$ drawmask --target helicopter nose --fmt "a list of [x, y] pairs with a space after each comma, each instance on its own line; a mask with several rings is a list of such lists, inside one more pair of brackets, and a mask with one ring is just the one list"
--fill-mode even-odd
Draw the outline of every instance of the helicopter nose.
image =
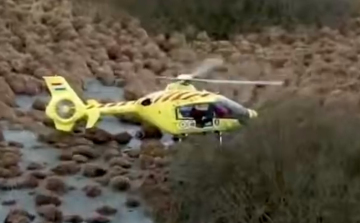
[[248, 109], [249, 118], [252, 118], [250, 119], [258, 117], [258, 113], [254, 110], [250, 109]]
[[241, 125], [246, 125], [250, 119], [256, 118], [258, 115], [258, 114], [255, 110], [249, 109], [245, 109], [243, 114], [238, 117], [238, 120]]

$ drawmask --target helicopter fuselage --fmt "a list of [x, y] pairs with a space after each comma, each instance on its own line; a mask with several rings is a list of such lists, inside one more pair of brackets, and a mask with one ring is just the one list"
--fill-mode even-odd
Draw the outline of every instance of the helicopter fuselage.
[[191, 84], [180, 82], [169, 84], [165, 90], [152, 93], [133, 101], [124, 101], [108, 103], [100, 103], [92, 99], [83, 102], [63, 77], [59, 76], [49, 76], [44, 78], [52, 97], [46, 108], [46, 115], [54, 121], [56, 129], [63, 131], [71, 131], [78, 120], [87, 117], [86, 128], [90, 128], [94, 127], [102, 115], [124, 115], [131, 114], [136, 116], [146, 123], [153, 125], [163, 131], [175, 135], [210, 132], [223, 132], [235, 130], [246, 124], [247, 120], [257, 116], [256, 111], [248, 109], [237, 103], [222, 95], [206, 91], [199, 91]]
[[[257, 113], [253, 110], [245, 108], [239, 104], [221, 95], [206, 91], [190, 90], [180, 89], [182, 90], [168, 90], [152, 93], [141, 98], [135, 102], [136, 109], [135, 110], [138, 117], [149, 124], [153, 125], [166, 132], [175, 135], [209, 132], [222, 132], [231, 131], [239, 128], [245, 124], [247, 120], [257, 115]], [[200, 107], [201, 112], [209, 114], [203, 118], [208, 118], [207, 122], [202, 125], [198, 124], [196, 119], [192, 116], [191, 112]], [[211, 108], [215, 108], [222, 107], [223, 109], [227, 109], [227, 113], [222, 115], [210, 110]]]

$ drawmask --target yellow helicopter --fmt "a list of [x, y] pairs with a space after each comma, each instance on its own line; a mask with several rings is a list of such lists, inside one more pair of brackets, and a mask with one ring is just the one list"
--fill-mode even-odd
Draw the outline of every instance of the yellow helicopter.
[[190, 134], [216, 132], [221, 144], [222, 140], [222, 133], [238, 129], [247, 123], [248, 120], [257, 117], [257, 112], [252, 109], [246, 108], [240, 104], [220, 94], [202, 90], [197, 90], [191, 82], [219, 83], [236, 84], [271, 85], [282, 85], [283, 81], [247, 81], [217, 80], [201, 79], [195, 78], [209, 72], [216, 67], [222, 64], [222, 60], [208, 60], [194, 72], [190, 74], [182, 74], [176, 77], [157, 77], [163, 79], [175, 80], [174, 82], [167, 85], [164, 90], [148, 94], [137, 100], [131, 101], [122, 101], [111, 103], [100, 103], [93, 99], [83, 101], [75, 92], [63, 76], [47, 76], [43, 77], [49, 90], [52, 98], [46, 108], [46, 115], [53, 120], [57, 130], [68, 132], [72, 131], [78, 120], [86, 118], [86, 124], [85, 128], [91, 128], [95, 126], [102, 115], [119, 115], [132, 114], [163, 131], [172, 135], [180, 139]]

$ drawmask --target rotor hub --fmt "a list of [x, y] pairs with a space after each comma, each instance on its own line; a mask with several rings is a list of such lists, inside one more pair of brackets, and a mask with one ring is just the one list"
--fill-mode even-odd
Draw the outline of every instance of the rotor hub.
[[177, 76], [177, 78], [178, 80], [187, 81], [192, 79], [194, 77], [190, 74], [181, 74]]
[[60, 118], [64, 119], [68, 119], [74, 116], [75, 114], [75, 105], [72, 101], [67, 99], [62, 99], [64, 100], [60, 100], [55, 106], [55, 109], [56, 113]]

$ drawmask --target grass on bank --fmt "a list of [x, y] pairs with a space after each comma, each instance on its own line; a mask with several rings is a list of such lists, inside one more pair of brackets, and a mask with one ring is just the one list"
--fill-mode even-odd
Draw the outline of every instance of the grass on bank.
[[199, 0], [195, 1], [191, 0], [117, 0], [117, 3], [131, 14], [139, 18], [142, 22], [149, 32], [157, 32], [166, 33], [170, 31], [182, 31], [191, 30], [206, 31], [212, 37], [218, 39], [226, 39], [235, 33], [250, 31], [254, 31], [269, 26], [278, 25], [287, 28], [293, 28], [297, 25], [301, 24], [315, 26], [341, 26], [349, 18], [358, 14], [358, 0], [256, 0]]
[[139, 18], [142, 24], [150, 34], [169, 34], [175, 31], [179, 31], [185, 33], [188, 37], [192, 37], [202, 31], [206, 31], [210, 37], [217, 39], [228, 39], [234, 34], [241, 32], [256, 31], [261, 30], [262, 28], [275, 25], [290, 29], [295, 28], [299, 25], [341, 27], [349, 18], [359, 15], [359, 0], [249, 0], [167, 0], [85, 0], [79, 0], [73, 3], [74, 9], [77, 13], [90, 14], [98, 20], [114, 16], [118, 18], [126, 12], [131, 15]]
[[360, 141], [357, 133], [360, 128], [360, 121], [356, 114], [346, 111], [335, 112], [331, 109], [322, 107], [318, 101], [305, 98], [301, 98], [269, 104], [262, 110], [262, 116], [241, 132], [231, 137], [226, 141], [223, 150], [217, 147], [214, 137], [210, 136], [206, 140], [202, 137], [193, 139], [186, 143], [179, 144], [171, 168], [169, 180], [171, 199], [170, 206], [167, 213], [156, 213], [156, 219], [162, 223], [253, 223], [268, 222], [281, 223], [360, 222], [360, 214]]

